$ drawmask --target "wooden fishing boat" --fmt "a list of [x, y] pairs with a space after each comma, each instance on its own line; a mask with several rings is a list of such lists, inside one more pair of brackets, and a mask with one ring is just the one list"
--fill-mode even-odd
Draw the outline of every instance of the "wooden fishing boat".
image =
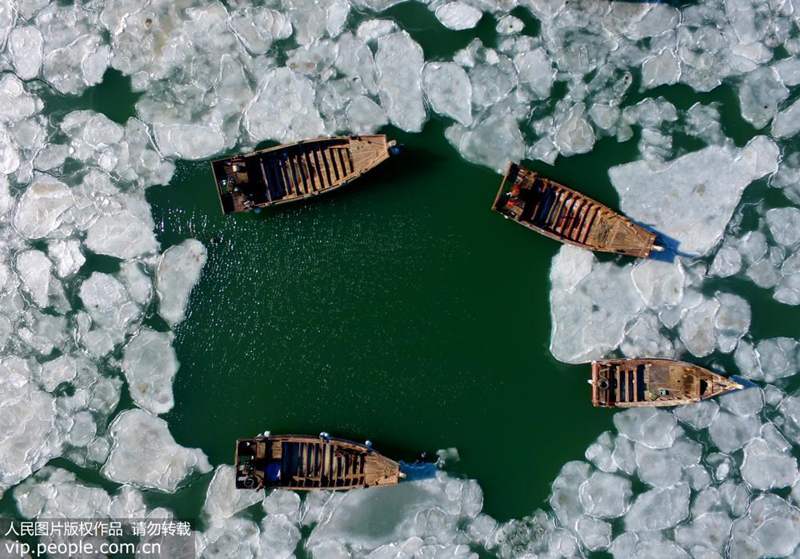
[[294, 490], [314, 490], [318, 489], [341, 490], [397, 484], [404, 475], [400, 470], [400, 464], [372, 450], [372, 446], [330, 437], [323, 433], [319, 436], [301, 435], [264, 435], [249, 439], [237, 440], [235, 457], [236, 487], [240, 489], [283, 488]]
[[606, 359], [592, 362], [592, 404], [597, 407], [665, 407], [693, 403], [744, 388], [742, 384], [696, 365], [668, 359]]
[[362, 136], [320, 138], [283, 145], [213, 161], [212, 168], [223, 212], [227, 214], [298, 201], [336, 190], [349, 183], [389, 158], [397, 149], [394, 141], [388, 141], [385, 135], [364, 135]]
[[526, 227], [553, 239], [596, 251], [616, 253], [645, 258], [653, 251], [662, 251], [662, 247], [656, 244], [656, 235], [619, 214], [602, 204], [576, 191], [513, 163], [509, 163], [506, 173], [494, 201], [492, 209]]

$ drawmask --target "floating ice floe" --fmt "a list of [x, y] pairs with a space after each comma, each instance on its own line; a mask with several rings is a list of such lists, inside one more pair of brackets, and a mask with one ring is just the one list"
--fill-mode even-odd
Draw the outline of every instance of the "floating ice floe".
[[61, 182], [47, 175], [43, 175], [36, 178], [32, 184], [25, 190], [17, 205], [13, 221], [14, 226], [21, 235], [30, 239], [38, 239], [46, 236], [59, 227], [63, 216], [73, 205], [73, 196], [69, 188]]
[[232, 466], [222, 465], [217, 468], [207, 490], [203, 511], [212, 523], [219, 523], [237, 514], [251, 506], [262, 501], [264, 497], [264, 491], [236, 491], [231, 489], [235, 487], [235, 470]]
[[164, 252], [159, 261], [156, 273], [155, 285], [159, 300], [159, 315], [173, 327], [185, 318], [186, 309], [191, 291], [199, 280], [201, 272], [207, 260], [207, 251], [203, 244], [193, 239], [189, 239], [179, 244], [171, 247]]
[[60, 454], [62, 441], [56, 425], [57, 417], [54, 397], [34, 386], [30, 369], [25, 362], [13, 357], [4, 357], [0, 363], [0, 422], [7, 426], [0, 438], [0, 493], [23, 480], [52, 458]]
[[668, 163], [657, 163], [640, 161], [613, 167], [608, 171], [611, 180], [620, 196], [622, 210], [633, 219], [651, 226], [657, 231], [677, 240], [681, 251], [703, 255], [716, 245], [720, 239], [745, 188], [753, 181], [777, 170], [779, 151], [777, 146], [766, 137], [756, 137], [740, 150], [728, 148], [708, 147], [681, 157]]
[[137, 405], [156, 415], [169, 411], [174, 405], [172, 390], [172, 383], [179, 366], [172, 344], [173, 336], [169, 333], [157, 332], [147, 328], [143, 328], [125, 345], [122, 365], [132, 398]]
[[187, 477], [194, 472], [203, 473], [211, 471], [211, 467], [204, 453], [198, 449], [189, 449], [179, 446], [170, 434], [165, 421], [143, 410], [131, 409], [120, 413], [114, 420], [108, 429], [112, 444], [109, 456], [101, 471], [109, 479], [118, 483], [130, 484], [136, 487], [154, 489], [170, 493], [174, 492]]
[[421, 47], [404, 31], [399, 31], [378, 38], [375, 59], [381, 103], [385, 110], [391, 123], [405, 131], [416, 132], [421, 130], [426, 117], [421, 86], [421, 75], [424, 59]]
[[474, 28], [482, 16], [482, 12], [469, 4], [459, 1], [454, 1], [439, 5], [435, 10], [436, 17], [446, 28], [454, 30], [462, 30]]

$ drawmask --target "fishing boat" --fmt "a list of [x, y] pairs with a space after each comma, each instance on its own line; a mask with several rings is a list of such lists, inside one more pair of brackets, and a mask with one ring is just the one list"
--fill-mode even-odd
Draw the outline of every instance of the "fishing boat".
[[525, 169], [514, 163], [510, 162], [491, 209], [526, 227], [555, 240], [595, 251], [615, 253], [644, 258], [648, 257], [652, 251], [660, 251], [664, 249], [656, 243], [656, 235], [593, 199], [530, 170]]
[[237, 440], [235, 458], [235, 486], [240, 489], [283, 488], [293, 490], [344, 490], [397, 484], [405, 476], [399, 463], [385, 457], [373, 450], [369, 442], [362, 444], [331, 437], [324, 433], [318, 436], [306, 435], [277, 435], [265, 434], [254, 438]]
[[696, 365], [684, 362], [666, 359], [606, 359], [592, 362], [592, 404], [597, 407], [663, 407], [694, 403], [746, 387], [742, 384]]
[[213, 161], [212, 168], [223, 213], [227, 214], [283, 204], [306, 199], [339, 189], [383, 162], [398, 150], [395, 142], [388, 140], [385, 135], [363, 135], [361, 136], [319, 138], [274, 147]]

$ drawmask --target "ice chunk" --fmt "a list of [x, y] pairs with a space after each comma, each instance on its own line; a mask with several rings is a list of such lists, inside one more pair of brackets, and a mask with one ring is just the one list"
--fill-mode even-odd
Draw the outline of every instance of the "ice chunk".
[[716, 447], [723, 452], [730, 453], [739, 449], [752, 439], [758, 436], [761, 425], [760, 420], [755, 416], [743, 417], [734, 415], [725, 411], [721, 411], [714, 419], [709, 428], [709, 434]]
[[391, 123], [405, 131], [416, 132], [421, 130], [426, 117], [421, 88], [421, 75], [424, 59], [422, 48], [404, 31], [399, 31], [379, 38], [375, 60], [378, 72], [378, 82], [381, 104], [385, 109]]
[[43, 77], [61, 93], [74, 94], [78, 93], [88, 86], [94, 85], [100, 82], [110, 61], [111, 50], [100, 35], [100, 29], [96, 22], [96, 16], [81, 6], [64, 6], [52, 3], [36, 15], [35, 23], [45, 40], [43, 67]]
[[701, 402], [677, 407], [675, 413], [678, 420], [689, 425], [695, 429], [704, 429], [708, 427], [716, 416], [719, 410], [718, 404], [713, 401], [710, 400]]
[[370, 133], [389, 123], [382, 107], [366, 96], [360, 95], [353, 98], [347, 106], [346, 113], [350, 128], [355, 132], [360, 133]]
[[16, 17], [15, 5], [12, 2], [3, 0], [0, 4], [0, 49], [4, 46], [10, 30], [13, 28]]
[[639, 478], [644, 482], [655, 487], [669, 487], [674, 485], [680, 481], [682, 476], [682, 465], [668, 450], [658, 450], [652, 449], [640, 444], [635, 444], [637, 469]]
[[800, 445], [800, 396], [788, 396], [782, 400], [779, 406], [783, 421], [781, 427], [783, 434], [788, 438]]
[[29, 80], [37, 77], [41, 69], [43, 53], [43, 41], [42, 36], [38, 29], [34, 26], [28, 26], [16, 27], [11, 33], [9, 39], [9, 50], [16, 74], [23, 80]]
[[614, 447], [614, 440], [610, 432], [606, 431], [598, 437], [594, 443], [588, 447], [585, 453], [586, 459], [590, 461], [599, 469], [605, 472], [613, 472], [617, 470], [617, 466], [614, 461], [612, 455]]
[[47, 307], [49, 303], [50, 289], [51, 282], [54, 281], [51, 274], [52, 264], [45, 254], [38, 250], [27, 250], [18, 254], [16, 258], [16, 267], [24, 289], [34, 303], [41, 308]]
[[98, 272], [94, 272], [80, 285], [79, 296], [93, 320], [98, 326], [106, 328], [117, 334], [124, 333], [125, 329], [139, 316], [141, 309], [131, 300], [125, 288], [117, 279], [110, 275]]
[[278, 489], [270, 492], [265, 498], [263, 502], [264, 511], [268, 514], [278, 514], [283, 515], [294, 522], [299, 521], [300, 515], [300, 509], [301, 503], [298, 494], [292, 491]]
[[287, 558], [291, 558], [296, 547], [301, 537], [301, 535], [298, 527], [283, 515], [269, 515], [262, 520], [261, 527], [261, 533], [259, 541], [259, 549], [263, 557]]
[[753, 181], [776, 170], [779, 154], [777, 146], [767, 138], [758, 136], [740, 150], [713, 146], [688, 154], [665, 164], [641, 161], [612, 167], [608, 173], [620, 196], [622, 210], [633, 219], [649, 224], [659, 231], [680, 241], [680, 251], [706, 254], [720, 239], [745, 188]]
[[676, 541], [686, 549], [692, 550], [692, 557], [698, 557], [698, 548], [707, 551], [723, 552], [728, 541], [732, 522], [731, 518], [724, 512], [704, 514], [696, 518], [690, 524], [679, 526], [676, 530], [675, 535]]
[[173, 337], [171, 333], [156, 332], [148, 328], [142, 328], [125, 347], [122, 365], [132, 398], [137, 405], [156, 415], [164, 413], [172, 409], [174, 402], [172, 390], [172, 382], [179, 366], [172, 344]]
[[372, 41], [380, 37], [394, 32], [398, 29], [397, 25], [394, 21], [386, 19], [376, 19], [365, 21], [359, 24], [356, 33], [357, 37], [367, 42]]
[[794, 305], [800, 304], [800, 253], [794, 253], [785, 260], [781, 266], [781, 273], [782, 277], [780, 283], [774, 291], [773, 296], [776, 300], [785, 304]]
[[603, 472], [594, 472], [580, 487], [579, 496], [582, 507], [587, 514], [601, 518], [614, 518], [624, 515], [629, 506], [632, 495], [631, 484], [629, 480], [620, 476]]
[[752, 502], [746, 517], [737, 520], [733, 525], [730, 552], [731, 557], [749, 556], [754, 557], [785, 557], [790, 556], [800, 543], [800, 511], [776, 495], [772, 494], [766, 494], [759, 497]]
[[130, 259], [153, 253], [159, 248], [153, 232], [153, 223], [145, 221], [127, 210], [117, 214], [102, 216], [87, 230], [86, 245], [93, 252], [123, 259]]
[[741, 469], [743, 479], [754, 488], [766, 491], [776, 488], [792, 486], [799, 478], [797, 461], [794, 457], [779, 450], [762, 438], [755, 438], [744, 447], [744, 459]]
[[252, 140], [257, 142], [269, 139], [284, 143], [304, 138], [320, 136], [325, 133], [325, 127], [317, 109], [314, 104], [314, 88], [311, 80], [285, 67], [268, 70], [264, 75], [257, 93], [244, 112], [244, 125]]
[[231, 13], [230, 20], [230, 25], [234, 32], [245, 47], [253, 54], [263, 54], [268, 51], [273, 41], [288, 38], [292, 33], [292, 25], [288, 18], [280, 12], [263, 6], [245, 6]]
[[499, 19], [495, 29], [498, 34], [505, 35], [512, 35], [518, 33], [524, 29], [524, 22], [513, 15], [508, 14], [503, 16]]
[[459, 151], [464, 158], [471, 162], [484, 165], [501, 172], [510, 160], [515, 161], [521, 159], [524, 154], [525, 145], [516, 120], [506, 114], [497, 114], [493, 113], [468, 129], [456, 124], [447, 129], [446, 134], [447, 138]]
[[53, 240], [48, 243], [48, 256], [56, 264], [56, 274], [61, 278], [67, 277], [77, 272], [85, 262], [85, 258], [81, 251], [81, 243], [76, 239], [68, 239], [64, 240]]
[[685, 274], [678, 258], [672, 263], [654, 260], [643, 260], [636, 263], [631, 270], [631, 274], [634, 286], [648, 307], [655, 309], [665, 306], [673, 306], [679, 304], [683, 297], [683, 291], [685, 280]]
[[78, 447], [86, 447], [94, 438], [97, 431], [97, 426], [92, 414], [88, 411], [84, 410], [77, 413], [73, 416], [73, 424], [67, 436], [67, 442], [72, 445]]
[[[550, 347], [551, 353], [559, 360], [571, 363], [577, 363], [599, 358], [619, 345], [624, 338], [627, 324], [640, 312], [644, 304], [634, 287], [630, 272], [630, 266], [620, 267], [610, 263], [597, 263], [593, 256], [580, 249], [565, 246], [561, 248], [553, 263], [550, 276], [553, 287], [550, 294], [551, 313], [553, 325]], [[587, 258], [591, 265], [591, 273], [585, 274]]]
[[0, 400], [3, 404], [0, 408], [0, 424], [5, 425], [0, 441], [0, 492], [20, 482], [61, 452], [62, 437], [56, 425], [56, 414], [54, 398], [49, 394], [40, 390], [31, 382], [29, 369], [17, 358], [8, 356], [0, 360]]
[[68, 187], [59, 181], [46, 175], [41, 175], [36, 177], [34, 181], [22, 195], [15, 211], [13, 222], [15, 228], [21, 235], [30, 239], [36, 239], [45, 237], [59, 227], [63, 215], [73, 204], [73, 197]]
[[156, 274], [155, 286], [159, 297], [159, 313], [170, 325], [174, 326], [185, 318], [186, 309], [191, 291], [199, 280], [202, 269], [207, 259], [207, 252], [203, 244], [194, 239], [187, 239], [180, 244], [167, 249], [160, 258]]
[[553, 67], [547, 53], [542, 47], [520, 53], [514, 57], [514, 64], [518, 73], [518, 77], [519, 83], [531, 90], [538, 98], [546, 99], [549, 95], [555, 78], [556, 71]]
[[772, 135], [777, 138], [789, 138], [795, 136], [800, 130], [800, 101], [796, 101], [787, 108], [777, 114], [773, 121], [771, 129]]
[[718, 293], [714, 296], [720, 304], [719, 309], [714, 320], [714, 325], [717, 337], [717, 347], [721, 352], [728, 353], [734, 350], [739, 340], [750, 330], [751, 312], [750, 307], [746, 300], [738, 296], [726, 293]]
[[132, 299], [137, 303], [144, 306], [148, 303], [152, 295], [152, 283], [150, 277], [143, 272], [139, 264], [134, 261], [125, 261], [121, 267], [119, 275], [119, 278], [125, 286]]
[[754, 386], [743, 390], [739, 390], [724, 395], [718, 398], [722, 408], [738, 416], [745, 417], [757, 414], [762, 410], [764, 403], [762, 392], [760, 388]]
[[773, 238], [783, 246], [790, 247], [800, 242], [800, 209], [793, 207], [786, 207], [784, 208], [773, 208], [767, 211], [766, 216], [766, 221]]
[[211, 126], [199, 124], [177, 123], [164, 123], [156, 122], [153, 127], [156, 141], [162, 154], [168, 157], [172, 156], [182, 159], [203, 159], [211, 156], [225, 148], [225, 138], [221, 130]]
[[[583, 515], [583, 506], [579, 495], [582, 484], [589, 479], [591, 468], [589, 464], [579, 461], [573, 461], [565, 464], [553, 484], [549, 502], [561, 524], [573, 530], [577, 521]], [[614, 501], [603, 495], [602, 479], [600, 483], [601, 487], [596, 488], [597, 497], [606, 509], [612, 508]], [[590, 494], [586, 498], [589, 503], [593, 500], [594, 495]]]
[[672, 487], [653, 489], [638, 496], [625, 516], [625, 525], [628, 530], [640, 531], [663, 530], [674, 526], [687, 517], [689, 512], [689, 502], [691, 491], [687, 484], [682, 483]]
[[652, 408], [637, 408], [628, 410], [615, 414], [613, 418], [614, 423], [620, 434], [632, 440], [654, 449], [668, 448], [672, 446], [679, 431], [675, 417], [672, 413]]
[[584, 545], [591, 551], [596, 551], [605, 549], [610, 546], [612, 529], [609, 523], [596, 518], [584, 516], [580, 518], [576, 524], [576, 531], [580, 537]]
[[482, 16], [482, 12], [474, 7], [461, 1], [453, 1], [441, 5], [435, 9], [435, 15], [442, 25], [453, 30], [462, 30], [474, 28]]
[[73, 380], [77, 374], [77, 368], [74, 360], [65, 355], [59, 357], [43, 364], [40, 374], [40, 381], [43, 388], [48, 392], [53, 392], [60, 384]]
[[[354, 550], [367, 552], [383, 545], [402, 542], [409, 538], [424, 539], [430, 544], [440, 544], [452, 542], [459, 534], [459, 524], [474, 518], [480, 511], [482, 504], [482, 493], [475, 482], [452, 479], [442, 475], [435, 479], [405, 483], [392, 487], [351, 491], [336, 497], [328, 504], [332, 508], [313, 529], [305, 546], [316, 556], [316, 547], [334, 539]], [[270, 515], [266, 518], [286, 518], [282, 515]], [[364, 530], [363, 526], [369, 526], [369, 530]]]
[[657, 316], [648, 312], [639, 315], [626, 330], [626, 336], [619, 348], [625, 356], [635, 357], [646, 355], [653, 357], [664, 357], [671, 358], [675, 356], [675, 348], [672, 341], [662, 334], [662, 326]]
[[37, 473], [14, 490], [14, 497], [21, 514], [27, 518], [47, 517], [52, 518], [82, 518], [87, 519], [108, 516], [111, 502], [110, 496], [101, 488], [87, 486], [79, 482], [74, 474], [65, 470], [48, 466]]
[[681, 339], [691, 353], [698, 357], [704, 357], [714, 352], [716, 341], [714, 327], [715, 319], [721, 303], [715, 299], [706, 299], [699, 305], [690, 309], [680, 324], [679, 333]]
[[797, 373], [798, 365], [798, 348], [800, 344], [792, 338], [780, 337], [761, 340], [756, 347], [756, 351], [760, 368], [763, 372], [764, 378], [767, 382], [773, 382], [777, 379], [791, 376]]
[[261, 501], [264, 496], [262, 491], [241, 491], [235, 490], [235, 469], [228, 465], [220, 465], [216, 470], [207, 491], [203, 511], [213, 525], [233, 516], [247, 508]]
[[185, 478], [194, 471], [205, 473], [212, 470], [204, 453], [198, 449], [188, 449], [177, 445], [169, 431], [165, 421], [143, 410], [131, 409], [120, 413], [108, 428], [112, 443], [110, 455], [101, 472], [109, 479], [118, 483], [127, 483], [136, 487], [155, 489], [170, 493], [174, 492]]
[[729, 277], [739, 272], [742, 266], [742, 258], [740, 253], [732, 246], [724, 244], [717, 253], [709, 270], [709, 274], [721, 277]]
[[1, 122], [0, 125], [0, 174], [5, 175], [15, 173], [20, 165], [20, 156], [16, 146], [6, 128]]
[[775, 115], [780, 104], [789, 96], [789, 92], [779, 78], [776, 71], [772, 68], [762, 67], [746, 75], [739, 87], [738, 92], [743, 118], [752, 124], [757, 129], [766, 126]]
[[567, 156], [577, 154], [586, 153], [590, 151], [594, 145], [595, 141], [595, 134], [585, 115], [585, 106], [579, 103], [570, 108], [565, 117], [559, 126], [554, 137], [554, 143], [562, 155]]
[[472, 87], [466, 72], [459, 66], [450, 62], [441, 63], [435, 62], [430, 62], [425, 65], [423, 72], [423, 85], [426, 96], [433, 110], [442, 115], [449, 117], [468, 127], [472, 121], [471, 107]]
[[654, 56], [647, 58], [642, 64], [642, 84], [646, 89], [653, 88], [658, 86], [677, 83], [681, 76], [680, 61], [673, 49], [666, 48]]

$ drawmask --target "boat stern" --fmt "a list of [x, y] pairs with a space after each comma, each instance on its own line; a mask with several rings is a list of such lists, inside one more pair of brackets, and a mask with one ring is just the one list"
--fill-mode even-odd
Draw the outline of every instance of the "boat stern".
[[591, 378], [588, 383], [592, 386], [591, 390], [592, 394], [592, 404], [596, 407], [615, 407], [615, 402], [613, 386], [614, 381], [607, 363], [602, 361], [593, 361], [592, 364]]
[[219, 201], [223, 214], [227, 214], [251, 210], [252, 206], [246, 194], [247, 187], [250, 183], [250, 178], [246, 163], [241, 157], [234, 157], [211, 162], [212, 170]]
[[256, 490], [261, 489], [264, 485], [264, 474], [262, 466], [262, 462], [266, 453], [266, 440], [252, 439], [240, 439], [236, 441], [235, 458], [235, 487], [238, 489], [245, 489]]

